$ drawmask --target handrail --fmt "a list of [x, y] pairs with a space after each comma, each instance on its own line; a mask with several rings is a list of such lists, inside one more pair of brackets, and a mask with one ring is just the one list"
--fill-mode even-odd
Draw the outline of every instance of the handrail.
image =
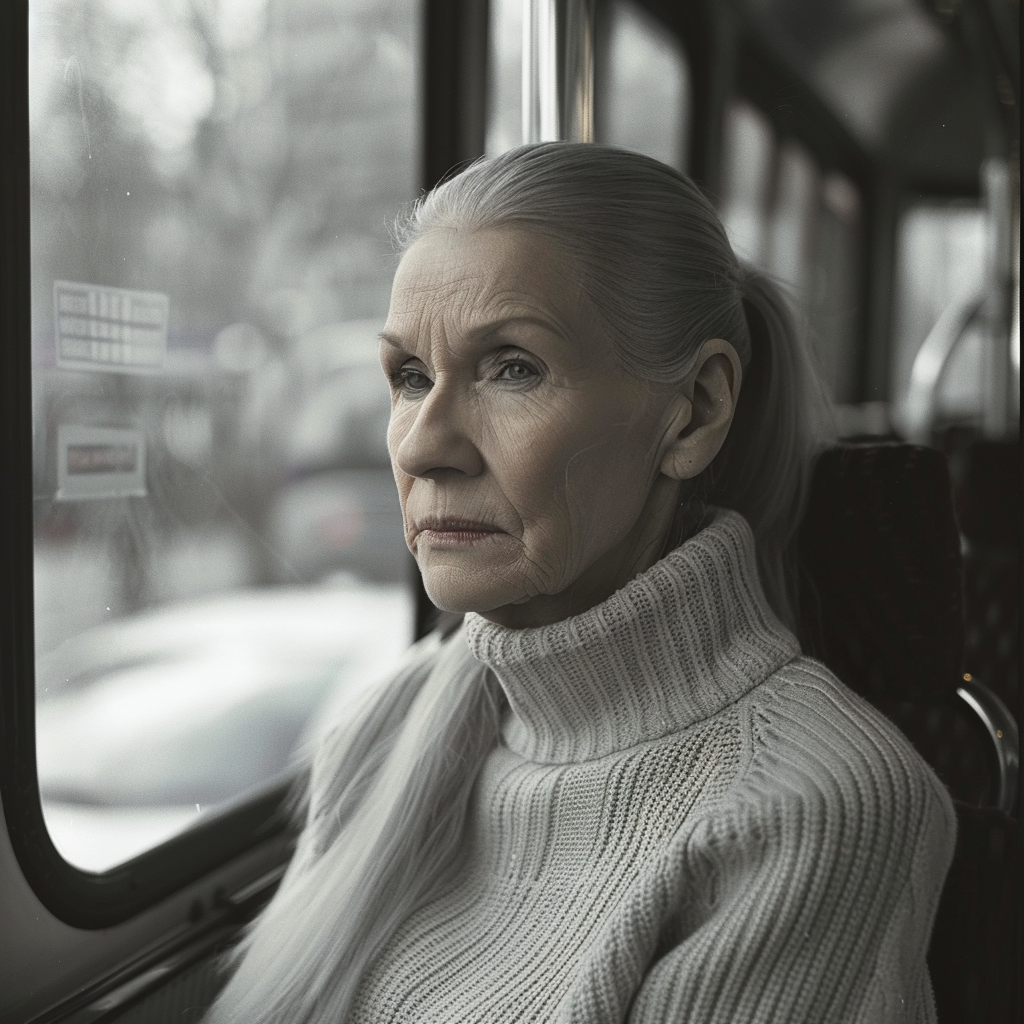
[[993, 691], [969, 674], [965, 674], [962, 682], [957, 689], [957, 694], [980, 719], [995, 749], [999, 777], [996, 804], [999, 809], [1010, 815], [1014, 814], [1019, 773], [1019, 736], [1017, 724], [1012, 713]]
[[526, 144], [548, 141], [592, 142], [594, 138], [594, 88], [595, 0], [523, 0], [522, 80], [522, 142]]
[[977, 293], [965, 300], [955, 300], [948, 305], [932, 328], [915, 356], [911, 371], [908, 392], [903, 410], [904, 430], [908, 440], [923, 444], [931, 443], [930, 433], [935, 413], [936, 398], [943, 372], [958, 344], [981, 313], [986, 300], [985, 293]]
[[523, 0], [522, 81], [522, 127], [524, 144], [558, 140], [560, 136], [558, 97], [557, 15], [556, 0]]
[[595, 39], [595, 0], [564, 0], [566, 7], [565, 17], [566, 35], [562, 53], [564, 61], [564, 78], [563, 139], [573, 142], [592, 142], [594, 138], [594, 61]]

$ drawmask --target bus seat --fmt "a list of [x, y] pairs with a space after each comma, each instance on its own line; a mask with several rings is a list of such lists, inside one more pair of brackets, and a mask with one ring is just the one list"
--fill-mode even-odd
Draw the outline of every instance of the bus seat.
[[[940, 904], [928, 957], [940, 1023], [971, 1020], [978, 1023], [1017, 1020], [1013, 963], [1017, 963], [1018, 822], [1003, 809], [1015, 807], [1015, 776], [1000, 769], [1016, 765], [1016, 724], [1006, 708], [976, 679], [965, 686], [961, 543], [945, 455], [934, 449], [888, 442], [840, 447], [823, 452], [814, 469], [806, 513], [799, 532], [801, 617], [805, 650], [831, 667], [841, 679], [891, 717], [950, 788], [958, 816], [958, 843]], [[1002, 716], [1003, 736], [990, 733], [975, 704]], [[973, 703], [963, 695], [981, 695]]]
[[983, 681], [1011, 708], [1019, 707], [1019, 637], [1018, 633], [1019, 579], [1018, 533], [1021, 521], [1019, 440], [999, 441], [970, 437], [963, 443], [949, 445], [950, 465], [957, 516], [963, 541], [965, 638], [965, 668]]
[[1012, 806], [1016, 779], [1007, 778], [1004, 788], [1000, 764], [1013, 760], [1013, 751], [997, 747], [976, 704], [958, 690], [976, 692], [995, 715], [1008, 714], [976, 677], [965, 687], [964, 670], [963, 557], [945, 455], [931, 448], [895, 443], [846, 445], [825, 451], [817, 461], [799, 537], [801, 622], [805, 649], [831, 667], [839, 677], [895, 720], [957, 798], [967, 803]]

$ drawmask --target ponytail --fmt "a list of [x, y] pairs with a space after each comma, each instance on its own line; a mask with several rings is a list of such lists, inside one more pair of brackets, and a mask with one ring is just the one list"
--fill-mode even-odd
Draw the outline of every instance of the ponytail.
[[796, 586], [793, 542], [803, 511], [815, 455], [835, 437], [831, 403], [810, 354], [797, 329], [794, 316], [779, 286], [763, 273], [745, 267], [739, 292], [749, 334], [751, 356], [745, 371], [731, 429], [721, 451], [712, 464], [706, 491], [710, 503], [741, 512], [753, 528], [760, 575], [769, 601], [784, 623], [797, 632]]

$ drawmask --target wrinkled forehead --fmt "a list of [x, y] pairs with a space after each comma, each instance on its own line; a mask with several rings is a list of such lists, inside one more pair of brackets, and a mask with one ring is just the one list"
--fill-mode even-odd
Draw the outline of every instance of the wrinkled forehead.
[[404, 256], [395, 275], [388, 318], [388, 332], [415, 330], [422, 326], [424, 319], [440, 318], [450, 324], [470, 327], [476, 322], [524, 312], [546, 316], [568, 329], [582, 316], [589, 317], [593, 312], [575, 279], [568, 261], [548, 238], [515, 226], [458, 230], [445, 228], [432, 229], [414, 243]]

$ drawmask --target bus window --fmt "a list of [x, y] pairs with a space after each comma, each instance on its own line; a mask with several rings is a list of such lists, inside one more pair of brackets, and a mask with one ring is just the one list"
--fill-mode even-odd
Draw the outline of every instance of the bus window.
[[980, 165], [981, 201], [917, 197], [906, 205], [897, 223], [893, 341], [890, 365], [890, 385], [895, 419], [902, 434], [915, 441], [936, 444], [947, 429], [954, 428], [965, 437], [981, 433], [991, 439], [1008, 439], [1017, 431], [1019, 419], [1019, 190], [1009, 164], [1001, 158], [989, 158]]
[[32, 303], [37, 751], [44, 816], [56, 848], [76, 868], [104, 872], [280, 781], [333, 704], [386, 674], [412, 638], [412, 572], [385, 441], [390, 397], [376, 358], [394, 263], [386, 225], [417, 190], [418, 6], [411, 0], [349, 4], [247, 0], [209, 6], [142, 0], [35, 0], [30, 10]]
[[[912, 437], [943, 422], [979, 427], [987, 398], [985, 375], [985, 337], [980, 317], [975, 314], [985, 285], [986, 227], [984, 209], [977, 203], [930, 202], [911, 205], [901, 216], [897, 232], [893, 341], [890, 374], [895, 419], [902, 432]], [[944, 315], [948, 321], [957, 320], [962, 337], [949, 354], [928, 410], [919, 410], [918, 389], [912, 387], [916, 365], [918, 381], [928, 353], [920, 357], [927, 338], [942, 340], [934, 332]]]
[[610, 6], [606, 66], [599, 78], [600, 88], [598, 135], [600, 141], [641, 152], [683, 170], [687, 169], [687, 146], [689, 135], [691, 92], [689, 67], [677, 36], [665, 29], [648, 13], [627, 0], [619, 0]]
[[724, 127], [723, 181], [719, 212], [734, 249], [739, 257], [759, 266], [766, 266], [768, 250], [768, 229], [773, 191], [773, 178], [777, 148], [775, 134], [767, 118], [751, 105], [742, 101], [733, 101], [727, 108]]
[[857, 373], [858, 325], [860, 321], [862, 286], [862, 220], [860, 192], [849, 178], [834, 169], [821, 176], [816, 206], [816, 227], [813, 252], [810, 257], [811, 321], [822, 373], [835, 401], [847, 406], [857, 398]]
[[719, 212], [738, 256], [786, 284], [813, 346], [824, 381], [838, 404], [852, 402], [856, 388], [857, 326], [860, 314], [861, 201], [858, 189], [850, 179], [836, 170], [825, 171], [807, 148], [793, 138], [780, 139], [767, 117], [751, 104], [738, 99], [728, 105], [725, 122], [722, 193]]
[[816, 201], [820, 190], [820, 171], [814, 159], [805, 147], [792, 140], [786, 140], [777, 148], [775, 173], [769, 176], [769, 183], [774, 177], [774, 194], [771, 198], [763, 246], [764, 254], [763, 265], [771, 272], [794, 287], [799, 294], [809, 295], [813, 287], [811, 279], [818, 209]]

